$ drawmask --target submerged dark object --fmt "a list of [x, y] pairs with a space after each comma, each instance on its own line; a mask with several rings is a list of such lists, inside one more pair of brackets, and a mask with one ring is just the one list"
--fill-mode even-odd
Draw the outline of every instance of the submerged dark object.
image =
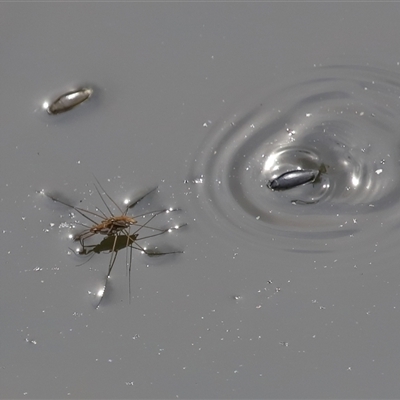
[[93, 93], [93, 89], [87, 88], [79, 88], [81, 89], [74, 90], [66, 93], [58, 97], [57, 99], [47, 106], [47, 112], [50, 114], [59, 114], [70, 110], [90, 98]]
[[320, 174], [321, 172], [320, 170], [310, 169], [306, 169], [304, 170], [295, 170], [286, 172], [274, 179], [269, 181], [266, 186], [272, 190], [287, 190], [310, 182], [314, 182]]

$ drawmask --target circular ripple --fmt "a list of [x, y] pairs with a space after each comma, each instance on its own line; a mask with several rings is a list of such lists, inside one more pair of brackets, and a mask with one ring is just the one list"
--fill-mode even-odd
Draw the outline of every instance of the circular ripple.
[[[190, 180], [196, 183], [197, 199], [210, 218], [227, 232], [240, 235], [242, 239], [264, 246], [271, 242], [278, 243], [287, 249], [296, 247], [305, 251], [320, 249], [321, 240], [332, 238], [347, 238], [340, 241], [340, 245], [351, 243], [346, 239], [368, 228], [368, 236], [376, 235], [382, 222], [398, 223], [398, 216], [393, 219], [393, 208], [397, 207], [400, 194], [399, 154], [400, 144], [399, 121], [400, 103], [400, 74], [367, 67], [334, 66], [314, 69], [311, 73], [250, 109], [235, 114], [213, 127], [198, 154], [192, 169]], [[285, 191], [273, 191], [267, 188], [267, 182], [285, 172], [298, 169], [319, 169], [321, 173], [317, 181]], [[294, 246], [294, 239], [301, 241]]]

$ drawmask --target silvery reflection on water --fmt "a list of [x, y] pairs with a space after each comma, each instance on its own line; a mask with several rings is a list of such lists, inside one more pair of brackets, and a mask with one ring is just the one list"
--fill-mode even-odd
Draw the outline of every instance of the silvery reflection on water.
[[[334, 66], [313, 69], [303, 75], [297, 73], [295, 82], [262, 101], [254, 101], [254, 107], [233, 111], [232, 115], [214, 123], [194, 160], [188, 181], [204, 175], [204, 183], [193, 188], [199, 212], [208, 215], [208, 222], [216, 223], [214, 229], [222, 229], [228, 235], [234, 234], [256, 246], [279, 245], [286, 249], [293, 248], [293, 240], [296, 239], [296, 246], [304, 251], [321, 248], [320, 242], [335, 239], [325, 245], [326, 252], [334, 246], [356, 246], [357, 240], [349, 241], [348, 237], [369, 238], [376, 237], [378, 228], [385, 222], [388, 227], [400, 223], [400, 213], [393, 213], [400, 197], [400, 175], [397, 170], [400, 154], [399, 114], [400, 74], [376, 68], [351, 66]], [[296, 185], [287, 191], [265, 190], [265, 183], [289, 171], [302, 170], [321, 171], [322, 165], [328, 169], [327, 173], [320, 173], [312, 184]]]

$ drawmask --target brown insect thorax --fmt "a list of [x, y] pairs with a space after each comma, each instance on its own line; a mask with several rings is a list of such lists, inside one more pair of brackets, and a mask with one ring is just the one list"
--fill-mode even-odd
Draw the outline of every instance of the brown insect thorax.
[[134, 218], [124, 215], [115, 217], [111, 217], [105, 220], [99, 224], [94, 226], [90, 228], [90, 232], [94, 234], [111, 235], [117, 232], [122, 231], [137, 223], [137, 222]]

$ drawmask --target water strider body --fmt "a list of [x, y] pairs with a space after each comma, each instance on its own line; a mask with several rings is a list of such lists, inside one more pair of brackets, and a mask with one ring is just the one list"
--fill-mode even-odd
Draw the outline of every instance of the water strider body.
[[[103, 297], [107, 283], [116, 260], [118, 251], [125, 248], [129, 251], [129, 262], [127, 262], [129, 277], [129, 296], [131, 299], [130, 278], [132, 259], [132, 249], [140, 251], [148, 256], [158, 256], [176, 253], [181, 253], [180, 251], [164, 252], [148, 250], [137, 242], [139, 241], [158, 236], [170, 231], [181, 228], [184, 224], [164, 229], [160, 229], [148, 225], [157, 216], [163, 213], [169, 213], [178, 209], [165, 209], [153, 211], [134, 216], [127, 215], [128, 210], [134, 207], [143, 199], [157, 188], [153, 189], [126, 207], [124, 212], [108, 194], [101, 185], [99, 181], [95, 178], [97, 183], [94, 186], [107, 210], [109, 215], [100, 210], [95, 212], [76, 207], [69, 204], [48, 194], [45, 194], [54, 201], [73, 209], [91, 223], [91, 226], [85, 225], [86, 229], [74, 237], [74, 240], [79, 241], [81, 248], [77, 251], [72, 250], [76, 254], [84, 255], [107, 252], [111, 253], [106, 281], [103, 288], [99, 293], [100, 300], [97, 305], [98, 307]], [[98, 234], [107, 236], [100, 243], [93, 245], [87, 245], [84, 241]], [[99, 189], [98, 185], [104, 194], [116, 207], [121, 215], [116, 215], [111, 211]], [[139, 238], [139, 233], [143, 228], [149, 233]], [[138, 218], [148, 218], [143, 224], [138, 223]]]

